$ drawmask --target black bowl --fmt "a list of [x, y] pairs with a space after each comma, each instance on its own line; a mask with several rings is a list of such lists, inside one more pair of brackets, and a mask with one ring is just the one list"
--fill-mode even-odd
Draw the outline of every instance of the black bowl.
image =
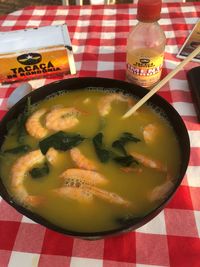
[[[178, 137], [181, 153], [181, 164], [180, 171], [173, 190], [159, 206], [144, 217], [140, 218], [136, 218], [126, 225], [113, 230], [94, 232], [90, 233], [90, 232], [85, 233], [67, 230], [55, 225], [36, 214], [28, 210], [15, 202], [10, 196], [0, 178], [0, 194], [4, 200], [19, 212], [36, 222], [53, 230], [68, 235], [85, 239], [90, 239], [90, 240], [118, 234], [127, 231], [133, 230], [143, 225], [148, 222], [153, 218], [165, 207], [176, 191], [182, 181], [188, 165], [190, 153], [190, 146], [188, 133], [183, 121], [179, 114], [177, 112], [168, 102], [158, 95], [153, 95], [148, 102], [148, 103], [162, 110], [169, 121]], [[110, 90], [114, 88], [119, 92], [126, 93], [142, 98], [148, 91], [148, 90], [139, 86], [127, 83], [127, 82], [112, 79], [88, 77], [83, 78], [77, 78], [62, 80], [46, 85], [32, 92], [19, 101], [15, 106], [9, 110], [3, 119], [0, 124], [0, 147], [2, 146], [7, 132], [6, 126], [8, 122], [15, 118], [24, 111], [24, 108], [27, 102], [27, 97], [31, 97], [31, 102], [35, 103], [56, 92], [74, 90], [86, 88], [100, 88], [103, 90]]]

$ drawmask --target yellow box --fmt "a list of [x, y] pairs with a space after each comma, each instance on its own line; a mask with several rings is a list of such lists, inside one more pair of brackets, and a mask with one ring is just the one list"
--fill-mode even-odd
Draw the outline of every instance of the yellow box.
[[72, 49], [66, 25], [61, 25], [59, 26], [50, 26], [33, 29], [15, 31], [6, 33], [0, 33], [0, 82], [7, 83], [22, 80], [32, 79], [44, 77], [52, 75], [69, 74], [75, 74], [76, 72]]

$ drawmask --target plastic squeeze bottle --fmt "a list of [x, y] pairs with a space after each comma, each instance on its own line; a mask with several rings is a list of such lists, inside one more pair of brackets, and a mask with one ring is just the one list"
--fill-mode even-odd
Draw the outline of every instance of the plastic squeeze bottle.
[[162, 0], [139, 0], [137, 7], [137, 18], [138, 22], [137, 24], [130, 33], [127, 42], [126, 70], [126, 75], [127, 81], [131, 82], [150, 89], [160, 80], [162, 69], [166, 39], [165, 35], [162, 29], [158, 23], [160, 17], [162, 2]]

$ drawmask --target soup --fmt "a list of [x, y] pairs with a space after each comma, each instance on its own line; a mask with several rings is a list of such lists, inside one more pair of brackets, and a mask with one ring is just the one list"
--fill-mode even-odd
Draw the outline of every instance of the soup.
[[161, 204], [173, 188], [180, 170], [180, 151], [178, 141], [173, 129], [160, 110], [156, 110], [150, 106], [144, 106], [127, 119], [122, 119], [122, 115], [136, 102], [132, 97], [114, 92], [108, 92], [95, 89], [91, 90], [86, 89], [55, 94], [34, 105], [27, 104], [26, 111], [18, 117], [16, 121], [8, 124], [9, 130], [1, 149], [0, 175], [5, 186], [14, 201], [62, 228], [72, 231], [85, 232], [95, 232], [116, 229], [128, 224], [136, 218], [142, 218]]

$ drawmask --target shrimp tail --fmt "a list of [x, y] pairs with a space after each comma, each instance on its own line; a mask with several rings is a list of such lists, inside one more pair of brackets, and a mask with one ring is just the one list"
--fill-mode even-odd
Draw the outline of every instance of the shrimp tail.
[[43, 196], [36, 196], [30, 195], [26, 197], [25, 202], [29, 204], [31, 207], [35, 207], [40, 205], [44, 203], [45, 199]]

